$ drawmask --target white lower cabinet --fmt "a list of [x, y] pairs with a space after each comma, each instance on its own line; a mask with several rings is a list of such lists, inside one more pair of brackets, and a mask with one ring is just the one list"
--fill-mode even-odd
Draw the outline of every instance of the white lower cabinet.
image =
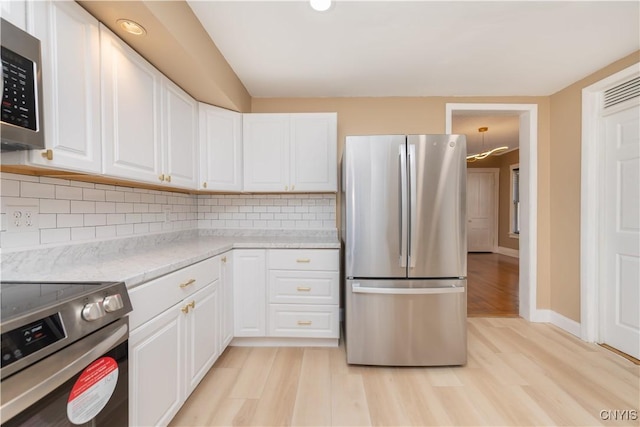
[[266, 250], [259, 250], [234, 250], [234, 264], [233, 268], [234, 280], [234, 336], [239, 337], [261, 337], [266, 335], [266, 273], [265, 269], [266, 263]]
[[270, 250], [234, 250], [234, 289], [235, 337], [314, 338], [339, 339], [339, 249], [272, 249]]
[[131, 368], [129, 372], [130, 412], [129, 421], [132, 426], [163, 426], [168, 424], [219, 356], [221, 349], [220, 325], [223, 317], [220, 296], [220, 256], [194, 264], [134, 288], [129, 292], [134, 311], [130, 314], [129, 360]]
[[234, 255], [232, 250], [222, 255], [221, 260], [221, 297], [220, 299], [223, 306], [222, 313], [221, 336], [221, 347], [220, 352], [224, 351], [232, 340], [234, 335], [234, 304], [233, 279]]

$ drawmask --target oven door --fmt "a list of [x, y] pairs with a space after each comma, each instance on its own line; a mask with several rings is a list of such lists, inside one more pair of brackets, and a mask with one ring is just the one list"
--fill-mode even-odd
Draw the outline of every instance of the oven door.
[[2, 381], [1, 396], [2, 405], [1, 410], [2, 427], [46, 425], [65, 426], [128, 426], [128, 318], [123, 318], [105, 327]]

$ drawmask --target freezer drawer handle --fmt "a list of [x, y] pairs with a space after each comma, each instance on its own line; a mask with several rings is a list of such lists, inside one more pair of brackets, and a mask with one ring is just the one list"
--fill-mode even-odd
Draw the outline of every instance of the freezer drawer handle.
[[355, 293], [380, 294], [396, 295], [401, 294], [413, 295], [430, 294], [464, 293], [464, 287], [449, 287], [427, 288], [384, 288], [362, 287], [357, 283], [352, 283], [352, 292]]

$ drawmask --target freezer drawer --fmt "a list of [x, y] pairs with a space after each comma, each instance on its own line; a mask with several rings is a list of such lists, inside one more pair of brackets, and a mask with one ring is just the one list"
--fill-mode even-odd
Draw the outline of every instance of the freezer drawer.
[[347, 363], [354, 364], [398, 366], [419, 366], [464, 365], [467, 359], [466, 316], [466, 280], [347, 280], [346, 297], [346, 339]]

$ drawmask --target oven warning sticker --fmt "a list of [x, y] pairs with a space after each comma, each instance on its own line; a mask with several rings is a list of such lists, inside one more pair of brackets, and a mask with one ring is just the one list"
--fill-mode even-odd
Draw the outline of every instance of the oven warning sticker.
[[106, 405], [111, 397], [116, 387], [118, 376], [118, 366], [116, 361], [110, 357], [103, 357], [96, 360], [85, 369], [78, 378], [73, 387], [69, 395], [67, 406], [67, 415], [69, 420], [75, 424], [84, 424], [96, 417]]

